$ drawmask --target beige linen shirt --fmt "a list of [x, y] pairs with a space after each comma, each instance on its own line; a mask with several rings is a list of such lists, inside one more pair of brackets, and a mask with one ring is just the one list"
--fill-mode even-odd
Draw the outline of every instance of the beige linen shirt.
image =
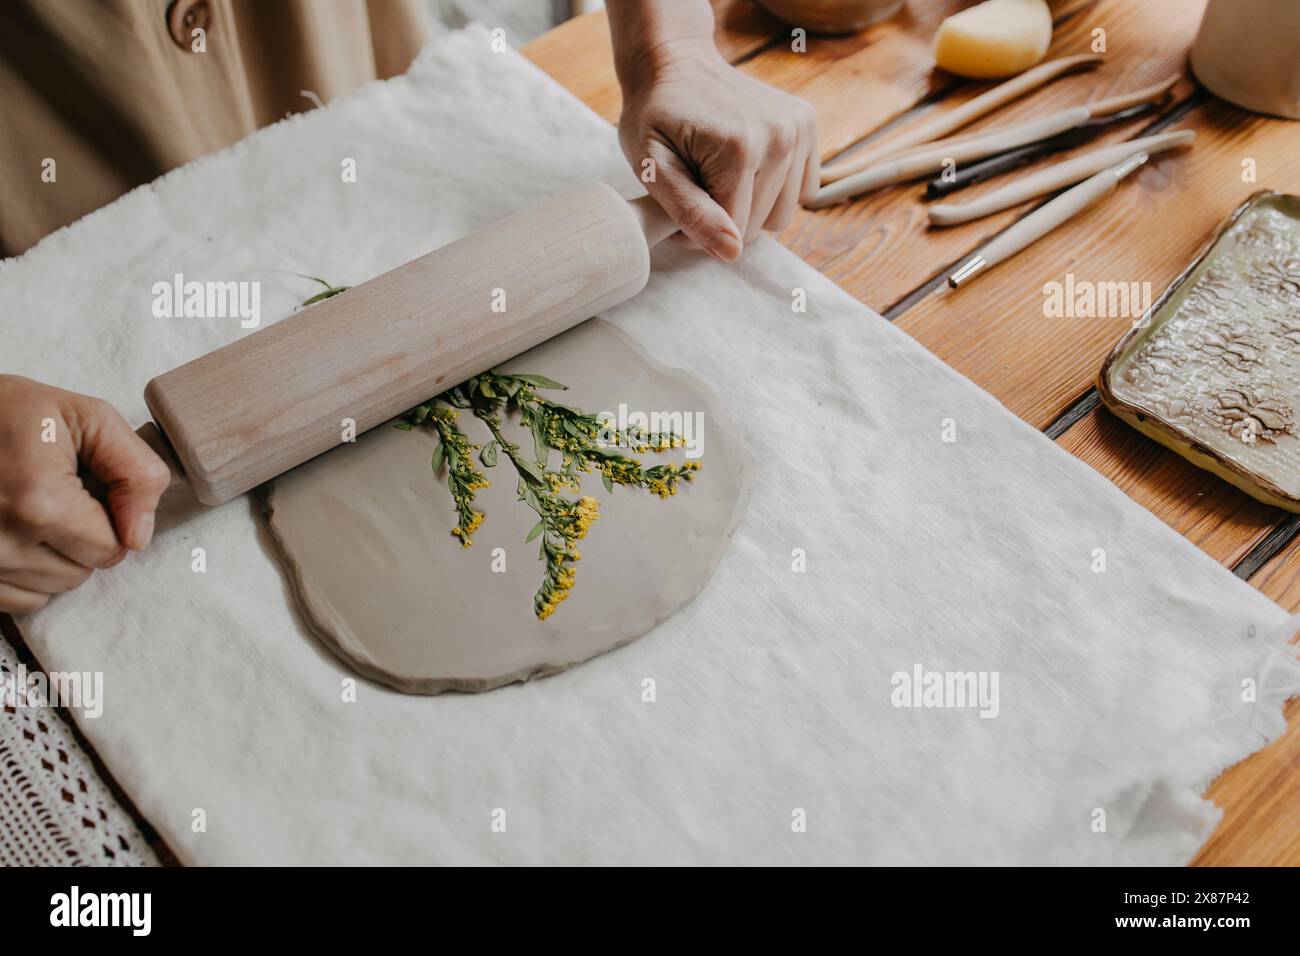
[[264, 125], [351, 91], [366, 81], [402, 74], [429, 34], [421, 0], [2, 0], [0, 10], [0, 255], [20, 254], [45, 235], [181, 164], [229, 145]]

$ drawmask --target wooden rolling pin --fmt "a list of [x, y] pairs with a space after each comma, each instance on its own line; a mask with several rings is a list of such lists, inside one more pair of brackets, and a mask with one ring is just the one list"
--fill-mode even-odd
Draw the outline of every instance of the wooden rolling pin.
[[627, 202], [605, 183], [587, 183], [564, 192], [156, 378], [144, 390], [153, 421], [138, 432], [167, 458], [204, 504], [218, 505], [342, 443], [345, 418], [353, 420], [358, 434], [387, 421], [432, 396], [498, 364], [637, 294], [649, 280], [649, 249], [676, 230], [670, 219], [648, 198]]

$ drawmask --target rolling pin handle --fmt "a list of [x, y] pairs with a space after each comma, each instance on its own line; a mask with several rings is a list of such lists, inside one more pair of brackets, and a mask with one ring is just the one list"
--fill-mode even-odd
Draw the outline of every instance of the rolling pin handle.
[[153, 421], [149, 421], [136, 430], [136, 434], [166, 463], [171, 474], [168, 490], [186, 484], [183, 469], [169, 442], [163, 433]]
[[643, 196], [629, 201], [629, 206], [638, 220], [649, 248], [653, 248], [659, 243], [678, 231], [676, 224], [650, 196]]

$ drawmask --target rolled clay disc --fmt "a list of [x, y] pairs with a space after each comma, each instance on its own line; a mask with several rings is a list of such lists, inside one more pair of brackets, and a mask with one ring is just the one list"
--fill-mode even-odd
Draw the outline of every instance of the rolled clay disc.
[[[517, 495], [517, 474], [505, 455], [484, 471], [492, 486], [479, 491], [474, 505], [486, 515], [467, 550], [450, 534], [456, 519], [444, 473], [430, 470], [437, 435], [423, 427], [407, 432], [383, 425], [273, 481], [262, 493], [268, 525], [305, 623], [312, 633], [360, 673], [406, 692], [480, 691], [561, 671], [638, 638], [690, 601], [706, 584], [747, 504], [750, 459], [739, 430], [701, 384], [648, 358], [610, 323], [594, 318], [504, 364], [504, 370], [539, 374], [570, 386], [567, 391], [540, 390], [554, 401], [592, 413], [629, 411], [702, 413], [702, 468], [673, 496], [663, 500], [642, 489], [618, 486], [606, 493], [598, 475], [583, 475], [583, 492], [600, 500], [600, 515], [579, 545], [582, 556], [570, 595], [545, 622], [533, 615], [533, 598], [545, 571], [536, 540], [525, 543], [537, 516]], [[489, 439], [485, 425], [463, 411], [459, 425], [476, 445]], [[531, 436], [511, 417], [504, 432], [526, 451], [532, 448]], [[636, 456], [646, 465], [684, 461], [684, 451]], [[552, 452], [551, 468], [559, 467], [559, 452]]]

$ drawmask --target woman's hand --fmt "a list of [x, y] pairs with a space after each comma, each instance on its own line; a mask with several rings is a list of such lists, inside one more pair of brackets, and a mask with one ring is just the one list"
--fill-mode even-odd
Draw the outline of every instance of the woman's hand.
[[816, 192], [820, 175], [813, 110], [808, 103], [749, 77], [727, 64], [713, 46], [713, 16], [708, 2], [663, 4], [615, 1], [608, 4], [614, 40], [616, 64], [624, 98], [619, 130], [622, 149], [647, 190], [690, 240], [723, 261], [735, 260], [762, 229], [780, 230], [790, 223], [801, 199]]
[[[108, 403], [16, 376], [0, 375], [0, 612], [31, 613], [44, 605], [52, 595], [80, 586], [94, 570], [118, 564], [129, 549], [142, 550], [152, 538], [155, 509], [169, 482], [169, 469]], [[105, 486], [108, 510], [88, 492], [77, 472], [80, 465]]]

